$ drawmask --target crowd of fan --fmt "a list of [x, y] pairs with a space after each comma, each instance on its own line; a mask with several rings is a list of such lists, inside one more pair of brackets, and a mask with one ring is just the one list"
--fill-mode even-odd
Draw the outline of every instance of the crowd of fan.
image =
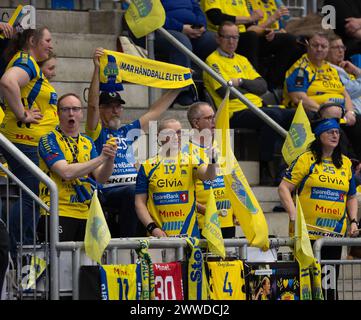
[[[200, 96], [190, 87], [180, 90], [169, 90], [141, 117], [128, 125], [121, 125], [120, 118], [125, 103], [118, 92], [99, 94], [99, 58], [103, 53], [101, 48], [96, 49], [94, 55], [94, 70], [89, 95], [87, 111], [86, 136], [79, 131], [83, 110], [80, 99], [74, 92], [58, 98], [55, 90], [49, 82], [55, 74], [56, 57], [53, 53], [51, 34], [47, 28], [27, 30], [17, 35], [7, 23], [0, 23], [0, 30], [6, 37], [1, 43], [4, 54], [0, 62], [1, 79], [0, 84], [4, 98], [5, 117], [0, 131], [56, 182], [59, 188], [59, 240], [83, 240], [88, 207], [92, 191], [92, 178], [104, 184], [101, 199], [103, 206], [113, 214], [112, 237], [127, 237], [145, 235], [145, 229], [150, 235], [160, 236], [184, 233], [195, 234], [194, 223], [196, 212], [204, 214], [204, 205], [192, 197], [195, 183], [216, 178], [215, 151], [211, 148], [188, 169], [162, 164], [164, 171], [171, 170], [173, 174], [179, 169], [189, 187], [186, 195], [188, 204], [183, 211], [195, 212], [187, 223], [187, 228], [168, 222], [168, 228], [162, 228], [164, 215], [155, 217], [154, 213], [163, 200], [150, 199], [151, 192], [157, 191], [155, 181], [161, 174], [153, 175], [160, 167], [154, 164], [159, 160], [150, 159], [137, 170], [129, 156], [132, 152], [132, 141], [127, 140], [127, 133], [134, 129], [147, 131], [149, 122], [158, 119], [174, 103], [189, 106], [188, 115], [192, 128], [214, 130], [214, 111], [208, 103], [199, 103]], [[349, 18], [339, 36], [320, 27], [312, 33], [299, 37], [286, 32], [290, 15], [288, 9], [274, 0], [263, 1], [249, 0], [230, 1], [216, 0], [161, 0], [166, 13], [165, 28], [186, 47], [191, 50], [265, 113], [285, 129], [289, 129], [297, 105], [301, 100], [310, 119], [329, 117], [340, 118], [343, 132], [342, 145], [347, 147], [344, 153], [357, 160], [361, 160], [360, 129], [361, 105], [361, 69], [347, 59], [360, 51], [348, 50], [348, 46], [358, 42], [361, 18]], [[261, 174], [261, 184], [274, 185], [279, 182], [274, 164], [274, 155], [280, 152], [283, 141], [281, 136], [252, 112], [236, 97], [230, 96], [230, 127], [235, 128], [249, 128], [259, 130]], [[25, 193], [22, 199], [23, 220], [22, 234], [20, 234], [20, 200], [11, 209], [9, 225], [13, 246], [22, 239], [24, 244], [32, 244], [34, 240], [33, 224], [38, 224], [39, 213], [33, 218], [33, 200]], [[12, 171], [36, 194], [45, 202], [49, 203], [49, 191], [10, 154], [2, 151]], [[193, 68], [190, 58], [171, 45], [160, 34], [156, 33], [155, 48], [157, 57], [179, 65]], [[215, 108], [219, 105], [227, 89], [203, 72], [204, 88], [211, 95]], [[221, 211], [232, 219], [224, 219], [225, 237], [235, 236], [231, 208], [226, 206]], [[161, 123], [160, 128], [178, 133], [181, 128], [176, 118]], [[38, 225], [39, 239], [45, 240], [46, 211], [38, 209], [42, 217]], [[283, 90], [283, 101], [269, 100], [270, 94]], [[169, 140], [174, 142], [174, 149], [181, 153], [176, 135], [169, 135]], [[205, 147], [204, 141], [195, 141], [193, 145]], [[361, 9], [348, 14], [361, 17]], [[164, 192], [180, 192], [182, 189], [172, 188]], [[182, 209], [172, 213], [181, 217]], [[195, 181], [193, 171], [197, 172]]]

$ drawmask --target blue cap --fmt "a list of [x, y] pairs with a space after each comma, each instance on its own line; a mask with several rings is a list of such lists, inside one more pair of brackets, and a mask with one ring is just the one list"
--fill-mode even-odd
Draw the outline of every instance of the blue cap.
[[319, 122], [315, 128], [314, 130], [314, 134], [319, 137], [322, 133], [331, 129], [340, 129], [339, 123], [337, 119], [331, 118], [327, 119], [325, 119]]

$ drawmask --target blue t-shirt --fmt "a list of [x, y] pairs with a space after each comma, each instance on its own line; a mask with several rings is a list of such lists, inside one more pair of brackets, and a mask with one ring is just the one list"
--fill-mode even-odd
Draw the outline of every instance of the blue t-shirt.
[[132, 143], [141, 135], [141, 126], [139, 120], [135, 120], [134, 122], [123, 126], [117, 130], [102, 127], [101, 123], [98, 123], [97, 127], [94, 131], [86, 130], [87, 134], [93, 139], [97, 150], [99, 154], [101, 153], [103, 146], [110, 137], [116, 137], [118, 147], [116, 156], [114, 162], [114, 169], [112, 174], [103, 188], [117, 187], [123, 185], [136, 184], [137, 171], [135, 165], [135, 160], [133, 152]]

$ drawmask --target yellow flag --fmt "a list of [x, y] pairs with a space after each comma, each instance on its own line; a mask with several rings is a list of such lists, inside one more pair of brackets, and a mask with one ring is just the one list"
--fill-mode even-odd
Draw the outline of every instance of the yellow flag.
[[215, 138], [217, 144], [221, 149], [221, 161], [220, 159], [221, 172], [224, 176], [225, 186], [228, 192], [235, 215], [250, 245], [266, 250], [269, 248], [268, 229], [268, 225], [262, 210], [247, 181], [233, 153], [230, 142], [229, 129], [229, 113], [228, 109], [229, 95], [229, 89], [218, 110], [216, 116], [216, 130]]
[[193, 84], [191, 69], [185, 67], [172, 64], [144, 58], [108, 50], [104, 50], [105, 54], [100, 57], [100, 90], [103, 91], [113, 92], [122, 90], [122, 81], [126, 81], [137, 84], [166, 89], [171, 89], [182, 88]]
[[89, 210], [89, 215], [86, 226], [86, 230], [84, 242], [85, 246], [85, 251], [88, 256], [95, 261], [101, 264], [101, 258], [105, 249], [110, 241], [111, 237], [100, 203], [97, 194], [97, 190], [95, 190], [92, 198]]
[[296, 202], [297, 216], [295, 228], [295, 239], [294, 254], [296, 258], [302, 266], [303, 268], [307, 268], [311, 266], [315, 260], [311, 245], [307, 228], [304, 217], [303, 211], [299, 199], [298, 195], [296, 195]]
[[224, 260], [225, 256], [225, 252], [224, 241], [221, 230], [220, 225], [216, 203], [212, 187], [210, 189], [209, 196], [206, 207], [204, 226], [202, 230], [202, 234], [207, 240], [209, 250], [216, 255], [221, 256]]
[[289, 165], [301, 154], [306, 151], [308, 146], [315, 138], [312, 132], [311, 126], [302, 104], [302, 101], [300, 101], [291, 125], [282, 148], [282, 154], [287, 164]]
[[42, 274], [46, 268], [46, 264], [47, 265], [45, 260], [37, 256], [35, 258], [32, 254], [30, 264], [23, 267], [22, 268], [22, 272], [24, 272], [25, 271], [29, 273], [24, 277], [22, 278], [21, 285], [24, 290], [33, 289], [35, 289], [36, 281]]
[[[22, 13], [23, 6], [22, 5], [18, 5], [13, 14], [8, 22], [12, 27], [15, 27], [21, 17], [23, 16]], [[4, 39], [5, 37], [5, 36], [2, 32], [0, 35], [0, 39]]]
[[140, 38], [150, 33], [163, 26], [165, 22], [165, 12], [160, 0], [132, 0], [125, 14], [125, 19], [130, 29], [134, 35], [138, 38]]
[[301, 300], [312, 300], [312, 298], [316, 300], [323, 300], [321, 284], [321, 271], [320, 266], [314, 256], [306, 225], [302, 208], [298, 195], [296, 193], [296, 202], [297, 216], [295, 228], [295, 234], [294, 255], [299, 264], [300, 272], [300, 296]]

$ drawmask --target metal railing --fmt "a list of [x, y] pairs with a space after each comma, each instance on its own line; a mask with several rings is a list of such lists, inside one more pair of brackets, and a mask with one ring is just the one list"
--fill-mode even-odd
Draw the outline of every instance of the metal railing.
[[[185, 239], [179, 238], [128, 238], [126, 239], [112, 239], [109, 244], [106, 250], [107, 259], [106, 263], [111, 264], [117, 264], [119, 257], [117, 251], [120, 250], [133, 250], [139, 248], [140, 245], [139, 240], [144, 239], [149, 239], [149, 249], [175, 249], [174, 261], [182, 261], [185, 259], [184, 250], [188, 245]], [[71, 252], [71, 261], [67, 263], [72, 265], [72, 294], [73, 300], [79, 300], [79, 271], [81, 264], [81, 258], [84, 253], [84, 242], [59, 242], [56, 246], [57, 251], [60, 255], [63, 252]], [[226, 248], [238, 248], [238, 252], [237, 256], [247, 261], [247, 251], [248, 241], [245, 239], [225, 239], [224, 242]], [[289, 238], [270, 238], [270, 249], [286, 246], [294, 247], [293, 246], [294, 241]], [[207, 244], [206, 240], [200, 240], [200, 247], [206, 248]], [[59, 278], [52, 280], [59, 282]], [[58, 282], [57, 287], [58, 289], [60, 287]]]
[[[349, 300], [361, 300], [361, 259], [342, 259], [338, 260], [322, 259], [321, 254], [321, 250], [325, 247], [333, 246], [334, 247], [350, 247], [357, 246], [361, 247], [361, 238], [340, 238], [342, 239], [324, 237], [315, 241], [313, 248], [315, 257], [320, 263], [322, 267], [322, 271], [325, 277], [322, 282], [322, 285], [325, 291], [325, 297], [329, 296], [330, 299]], [[339, 274], [338, 279], [336, 269], [339, 268]], [[330, 295], [327, 294], [329, 290]]]
[[[27, 157], [2, 134], [0, 132], [0, 147], [12, 155], [18, 162], [22, 163], [24, 167], [40, 181], [46, 185], [50, 194], [50, 205], [49, 207], [41, 201], [39, 197], [36, 195], [26, 186], [15, 175], [2, 165], [0, 165], [0, 169], [6, 173], [10, 179], [12, 179], [20, 187], [21, 193], [23, 191], [29, 195], [33, 200], [33, 202], [41, 206], [42, 208], [50, 213], [50, 221], [52, 226], [58, 226], [58, 189], [54, 181], [49, 177]], [[56, 243], [59, 241], [57, 232], [52, 232], [50, 236], [50, 265], [51, 275], [50, 282], [58, 276], [58, 258], [56, 252]], [[52, 299], [57, 299], [58, 297], [56, 293], [58, 290], [56, 284], [51, 286], [54, 293], [50, 295]], [[7, 217], [9, 217], [10, 206], [8, 201], [7, 202]], [[20, 243], [20, 252], [22, 249], [22, 243]], [[22, 216], [22, 211], [20, 211], [20, 220]], [[10, 196], [7, 194], [7, 201]], [[22, 235], [22, 229], [21, 231], [20, 238]], [[57, 227], [53, 229], [57, 231]], [[9, 188], [7, 186], [7, 193]], [[22, 228], [21, 224], [19, 228]], [[35, 226], [34, 231], [35, 233]]]

